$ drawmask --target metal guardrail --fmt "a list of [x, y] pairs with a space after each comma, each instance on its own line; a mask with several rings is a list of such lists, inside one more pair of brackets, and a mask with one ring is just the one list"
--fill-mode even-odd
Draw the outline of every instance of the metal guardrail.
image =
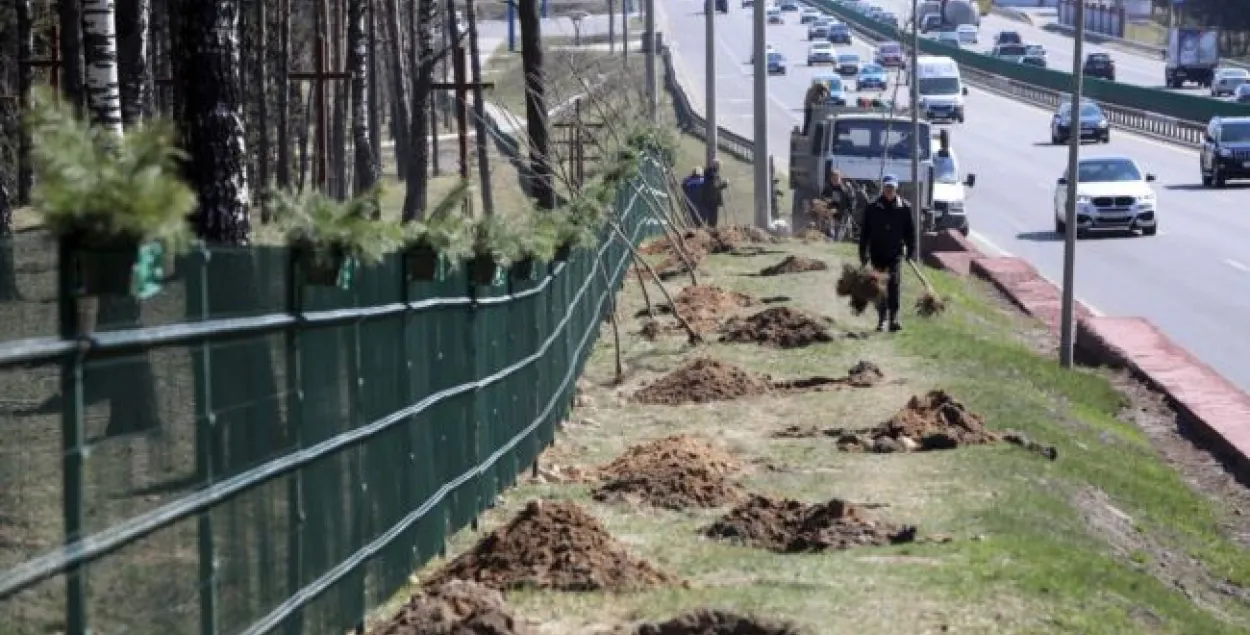
[[[1200, 144], [1207, 123], [1181, 120], [1156, 113], [1104, 103], [1100, 104], [1110, 122], [1114, 125], [1162, 140], [1187, 146]], [[961, 71], [965, 80], [977, 87], [1028, 103], [1046, 107], [1057, 107], [1059, 103], [1070, 99], [1070, 94], [1052, 90], [1001, 76], [983, 72], [962, 64]], [[853, 29], [863, 37], [873, 41], [893, 39], [859, 25], [852, 25]]]
[[[684, 131], [706, 141], [707, 135], [707, 120], [694, 110], [684, 89], [677, 80], [671, 50], [667, 45], [660, 48], [660, 56], [663, 60], [665, 71], [665, 85], [673, 100], [678, 120], [678, 125]], [[718, 126], [717, 131], [717, 147], [731, 156], [750, 163], [754, 163], [755, 145], [752, 140]]]

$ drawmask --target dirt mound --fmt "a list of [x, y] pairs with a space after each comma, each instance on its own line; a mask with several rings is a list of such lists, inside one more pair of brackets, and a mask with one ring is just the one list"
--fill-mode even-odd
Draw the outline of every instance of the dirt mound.
[[474, 548], [451, 561], [426, 584], [427, 588], [456, 579], [473, 581], [500, 590], [523, 588], [553, 589], [567, 591], [630, 590], [677, 582], [675, 578], [627, 552], [596, 519], [574, 503], [563, 501], [531, 501], [509, 524], [479, 541]]
[[850, 385], [857, 387], [869, 387], [874, 386], [884, 380], [884, 374], [876, 364], [870, 361], [860, 360], [848, 370], [847, 380]]
[[828, 264], [820, 260], [807, 258], [791, 255], [774, 265], [766, 267], [759, 272], [759, 276], [774, 276], [779, 275], [815, 271], [823, 271], [828, 269]]
[[522, 635], [532, 632], [517, 620], [508, 609], [500, 592], [473, 582], [453, 580], [444, 584], [426, 589], [411, 598], [389, 622], [371, 631], [372, 635]]
[[781, 623], [772, 623], [726, 611], [701, 609], [666, 621], [640, 625], [637, 629], [632, 631], [632, 635], [798, 635], [800, 631], [789, 625]]
[[594, 497], [600, 501], [623, 500], [633, 503], [672, 509], [717, 507], [740, 501], [745, 494], [740, 487], [729, 480], [729, 476], [742, 467], [733, 457], [703, 441], [687, 435], [677, 435], [634, 446], [601, 470], [605, 483], [593, 492]]
[[[724, 319], [736, 313], [741, 309], [756, 304], [755, 299], [745, 294], [725, 290], [711, 285], [691, 285], [684, 288], [673, 300], [677, 313], [689, 322], [692, 328], [699, 332], [710, 332], [716, 330]], [[663, 306], [661, 309], [672, 313], [673, 307]]]
[[934, 390], [922, 396], [913, 396], [904, 408], [889, 420], [866, 435], [847, 435], [839, 439], [838, 446], [846, 450], [869, 450], [883, 453], [914, 450], [922, 451], [952, 449], [960, 446], [996, 443], [1001, 439], [994, 432], [987, 430], [981, 417], [967, 410], [965, 406], [944, 391]]
[[746, 343], [754, 343], [775, 346], [781, 348], [796, 348], [834, 340], [826, 325], [799, 311], [788, 307], [772, 307], [764, 310], [745, 319], [734, 319], [724, 326], [721, 342]]
[[698, 358], [636, 392], [635, 399], [640, 403], [658, 405], [678, 405], [694, 403], [706, 403], [764, 394], [772, 390], [772, 384], [766, 377], [754, 375], [730, 364], [709, 358]]
[[805, 242], [821, 242], [828, 241], [829, 237], [822, 233], [818, 230], [813, 228], [807, 228], [798, 233], [795, 237]]
[[855, 547], [907, 543], [916, 540], [916, 529], [912, 527], [900, 527], [873, 520], [862, 510], [836, 498], [824, 504], [812, 505], [789, 499], [775, 499], [755, 495], [704, 530], [705, 535], [712, 538], [740, 542], [753, 546], [783, 553], [791, 553], [849, 549]]

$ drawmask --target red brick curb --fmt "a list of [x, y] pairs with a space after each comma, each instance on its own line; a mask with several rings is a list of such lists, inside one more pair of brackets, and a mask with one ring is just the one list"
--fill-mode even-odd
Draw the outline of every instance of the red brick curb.
[[[1164, 394], [1186, 424], [1240, 476], [1250, 475], [1250, 397], [1207, 365], [1174, 343], [1149, 322], [1141, 318], [1094, 317], [1085, 305], [1078, 303], [1076, 345], [1081, 356], [1096, 363], [1129, 370], [1154, 389]], [[1027, 314], [1044, 322], [1053, 330], [1059, 331], [1061, 292], [1055, 285], [1046, 280], [1027, 261], [1012, 257], [987, 257], [959, 234], [948, 231], [928, 239], [924, 259], [927, 264], [961, 275], [971, 274], [988, 281]]]

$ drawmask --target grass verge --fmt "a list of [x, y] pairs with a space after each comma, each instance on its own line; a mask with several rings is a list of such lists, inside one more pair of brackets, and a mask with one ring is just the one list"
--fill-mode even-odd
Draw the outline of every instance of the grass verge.
[[[834, 341], [790, 350], [739, 344], [709, 344], [692, 351], [681, 337], [642, 338], [633, 315], [644, 306], [638, 285], [630, 282], [619, 296], [625, 381], [614, 379], [612, 338], [605, 333], [583, 378], [584, 403], [543, 461], [547, 468], [591, 468], [605, 464], [634, 444], [674, 434], [688, 434], [715, 441], [750, 466], [741, 481], [749, 491], [819, 503], [832, 497], [871, 504], [889, 521], [917, 525], [922, 535], [948, 535], [950, 542], [866, 548], [812, 555], [782, 555], [709, 541], [698, 534], [725, 509], [664, 511], [646, 507], [596, 502], [585, 483], [526, 482], [507, 494], [481, 524], [492, 531], [532, 499], [569, 499], [585, 507], [635, 553], [689, 581], [688, 586], [625, 594], [512, 591], [508, 602], [548, 634], [583, 633], [627, 621], [661, 618], [708, 605], [792, 620], [811, 633], [1163, 633], [1244, 634], [1250, 627], [1249, 556], [1220, 530], [1226, 512], [1193, 490], [1158, 455], [1147, 436], [1124, 419], [1129, 400], [1115, 387], [1120, 378], [1092, 371], [1064, 371], [1034, 350], [1039, 325], [1002, 309], [984, 283], [928, 273], [949, 307], [944, 316], [926, 321], [905, 310], [905, 332]], [[909, 396], [937, 388], [948, 390], [999, 433], [1012, 430], [1058, 450], [1054, 462], [1007, 445], [893, 454], [839, 453], [830, 438], [776, 439], [771, 433], [788, 425], [858, 428], [879, 424], [901, 408]], [[872, 320], [852, 315], [833, 293], [836, 271], [853, 256], [847, 248], [789, 242], [760, 257], [712, 255], [701, 268], [702, 282], [757, 296], [787, 296], [786, 305], [831, 319], [837, 330], [863, 331]], [[675, 407], [640, 405], [630, 398], [637, 389], [696, 356], [707, 356], [777, 378], [839, 375], [858, 359], [875, 361], [889, 381], [874, 388], [746, 398], [735, 401]], [[749, 275], [789, 254], [822, 259], [830, 270], [765, 278]], [[481, 537], [467, 531], [453, 540], [449, 553], [456, 554]], [[920, 286], [905, 272], [908, 296]], [[443, 565], [435, 561], [421, 577]]]

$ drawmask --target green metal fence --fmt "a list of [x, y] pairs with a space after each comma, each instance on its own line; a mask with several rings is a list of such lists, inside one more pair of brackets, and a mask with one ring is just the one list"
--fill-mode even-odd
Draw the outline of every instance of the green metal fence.
[[[110, 633], [179, 634], [343, 633], [360, 625], [366, 613], [400, 588], [415, 569], [439, 553], [448, 535], [474, 520], [547, 446], [570, 405], [575, 383], [596, 341], [611, 295], [618, 289], [632, 259], [624, 241], [607, 232], [600, 246], [522, 281], [475, 288], [459, 273], [435, 282], [406, 282], [401, 257], [362, 272], [348, 291], [294, 285], [290, 253], [278, 247], [194, 252], [177, 264], [177, 276], [160, 295], [140, 304], [125, 298], [104, 299], [92, 314], [70, 288], [49, 247], [19, 235], [16, 250], [21, 296], [0, 304], [0, 538], [0, 635]], [[659, 228], [653, 204], [662, 180], [658, 165], [650, 165], [617, 199], [620, 228], [635, 243]]]

